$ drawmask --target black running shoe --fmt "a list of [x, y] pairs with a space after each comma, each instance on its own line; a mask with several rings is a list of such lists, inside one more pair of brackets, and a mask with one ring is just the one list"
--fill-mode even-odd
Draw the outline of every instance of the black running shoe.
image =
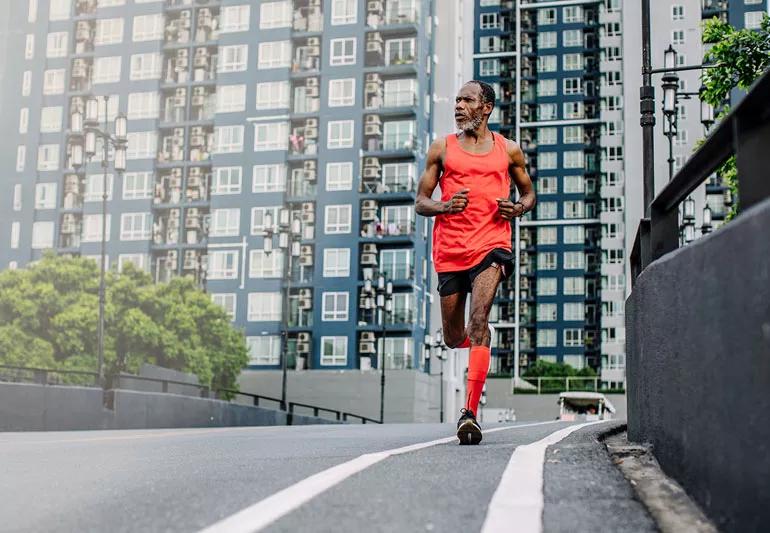
[[480, 426], [477, 421], [473, 412], [466, 409], [461, 409], [462, 414], [457, 424], [457, 435], [460, 445], [476, 445], [480, 443], [482, 439], [482, 434]]

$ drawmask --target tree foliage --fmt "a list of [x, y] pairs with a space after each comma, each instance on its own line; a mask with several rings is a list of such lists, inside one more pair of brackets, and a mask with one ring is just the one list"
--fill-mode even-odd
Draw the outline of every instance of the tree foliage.
[[[201, 383], [216, 388], [235, 388], [237, 376], [249, 360], [244, 335], [232, 326], [226, 313], [188, 278], [177, 278], [168, 283], [154, 284], [150, 276], [129, 266], [120, 274], [109, 272], [106, 278], [105, 333], [105, 366], [108, 374], [120, 371], [136, 372], [144, 362], [195, 374]], [[0, 271], [0, 364], [61, 369], [95, 370], [97, 363], [98, 296], [99, 274], [98, 265], [90, 259], [57, 257], [49, 254], [29, 269]]]
[[596, 372], [590, 367], [586, 367], [582, 369], [578, 370], [568, 364], [562, 363], [556, 363], [538, 359], [535, 363], [529, 366], [522, 376], [523, 378], [544, 377], [596, 377]]
[[[743, 29], [739, 30], [716, 18], [706, 22], [703, 31], [703, 43], [711, 46], [704, 56], [704, 62], [717, 65], [715, 68], [704, 69], [702, 76], [704, 90], [701, 97], [714, 107], [720, 107], [734, 88], [747, 89], [770, 67], [770, 17], [764, 16], [759, 30]], [[733, 204], [726, 218], [728, 221], [736, 215], [739, 201], [737, 171], [735, 157], [731, 156], [717, 170], [723, 182], [732, 192]], [[729, 111], [729, 106], [725, 106], [720, 115], [725, 116]]]

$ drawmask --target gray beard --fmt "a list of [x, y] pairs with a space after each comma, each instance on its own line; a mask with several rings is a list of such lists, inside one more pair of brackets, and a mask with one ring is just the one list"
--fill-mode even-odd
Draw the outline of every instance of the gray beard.
[[478, 116], [462, 122], [457, 122], [457, 127], [464, 132], [472, 132], [478, 130], [482, 124], [483, 120], [483, 116]]

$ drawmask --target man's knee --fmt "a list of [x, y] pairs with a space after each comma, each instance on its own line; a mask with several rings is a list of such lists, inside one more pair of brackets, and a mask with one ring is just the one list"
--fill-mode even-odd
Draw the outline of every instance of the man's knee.
[[444, 331], [444, 342], [448, 348], [452, 349], [456, 348], [462, 344], [465, 339], [465, 332], [450, 332]]
[[482, 312], [478, 312], [471, 315], [468, 327], [468, 333], [472, 343], [475, 345], [484, 345], [488, 344], [490, 335], [488, 327], [488, 316]]

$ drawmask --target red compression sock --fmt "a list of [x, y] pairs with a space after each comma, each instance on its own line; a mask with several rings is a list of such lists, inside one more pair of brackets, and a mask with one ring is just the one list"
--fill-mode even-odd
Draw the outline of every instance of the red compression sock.
[[483, 346], [472, 346], [470, 352], [467, 386], [467, 399], [465, 408], [476, 414], [483, 387], [485, 382], [490, 363], [491, 351], [489, 347]]
[[469, 336], [466, 336], [464, 340], [456, 347], [459, 348], [470, 348], [471, 344], [471, 342]]

